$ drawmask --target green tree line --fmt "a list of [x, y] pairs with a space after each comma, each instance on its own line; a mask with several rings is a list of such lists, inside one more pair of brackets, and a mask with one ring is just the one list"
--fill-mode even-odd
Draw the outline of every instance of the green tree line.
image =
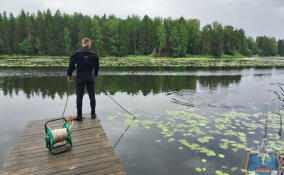
[[251, 55], [272, 56], [279, 55], [284, 56], [284, 40], [280, 40], [276, 41], [275, 37], [259, 36], [255, 39], [251, 37], [247, 37], [244, 30], [235, 28], [229, 25], [225, 26], [218, 22], [214, 22], [201, 27], [199, 19], [185, 19], [181, 16], [179, 19], [163, 18], [158, 17], [152, 18], [146, 15], [142, 18], [135, 15], [129, 16], [124, 19], [115, 17], [114, 15], [106, 16], [107, 15], [99, 16], [96, 15], [92, 17], [78, 13], [71, 14], [61, 13], [58, 9], [53, 15], [50, 10], [44, 11], [40, 11], [31, 14], [22, 10], [19, 15], [15, 16], [10, 12], [9, 16], [6, 12], [0, 13], [0, 54], [50, 55], [69, 55], [80, 47], [82, 37], [89, 37], [92, 41], [92, 47], [94, 52], [101, 56], [151, 55], [154, 56], [162, 56], [183, 57], [188, 54], [193, 55], [212, 55], [219, 57], [224, 54], [229, 55]]

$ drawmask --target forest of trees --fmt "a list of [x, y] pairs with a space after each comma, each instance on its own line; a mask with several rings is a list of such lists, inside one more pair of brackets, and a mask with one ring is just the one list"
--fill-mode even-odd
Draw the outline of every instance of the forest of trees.
[[53, 14], [48, 10], [43, 12], [39, 11], [35, 14], [31, 14], [22, 10], [18, 16], [14, 16], [11, 12], [8, 16], [7, 12], [0, 13], [0, 54], [48, 55], [69, 55], [80, 47], [82, 37], [89, 37], [92, 41], [92, 50], [100, 56], [148, 55], [159, 56], [185, 57], [187, 54], [194, 55], [212, 55], [218, 57], [224, 54], [229, 55], [237, 55], [284, 56], [284, 40], [277, 40], [273, 37], [260, 36], [255, 39], [251, 37], [247, 37], [244, 30], [235, 28], [232, 26], [224, 26], [220, 23], [216, 22], [201, 27], [199, 19], [191, 19], [187, 20], [182, 17], [178, 19], [174, 19], [168, 18], [164, 19], [159, 17], [153, 19], [146, 15], [142, 18], [134, 15], [130, 16], [125, 19], [118, 18], [113, 15], [107, 16], [95, 16], [91, 17], [80, 13], [74, 13], [73, 15], [63, 14], [58, 10]]

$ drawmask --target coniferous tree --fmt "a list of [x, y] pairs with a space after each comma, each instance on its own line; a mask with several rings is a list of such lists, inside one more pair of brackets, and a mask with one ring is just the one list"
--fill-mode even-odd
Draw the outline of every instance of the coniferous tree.
[[129, 51], [130, 44], [128, 39], [130, 31], [128, 27], [128, 24], [127, 26], [125, 20], [122, 20], [118, 25], [118, 51], [117, 56], [124, 56], [128, 55]]
[[162, 49], [166, 48], [165, 47], [166, 41], [166, 32], [165, 28], [163, 24], [160, 24], [157, 29], [157, 35], [159, 44], [158, 55], [159, 57], [161, 54]]
[[39, 38], [35, 38], [34, 49], [34, 54], [38, 55], [42, 55], [42, 48], [41, 50], [42, 46], [41, 48], [41, 42]]
[[248, 45], [248, 48], [250, 52], [250, 55], [257, 55], [258, 54], [258, 50], [257, 45], [253, 38], [252, 37], [248, 37], [247, 41]]
[[280, 56], [284, 56], [284, 40], [278, 40], [278, 53]]
[[148, 15], [145, 15], [140, 24], [139, 33], [139, 50], [140, 54], [148, 55], [151, 54], [154, 48], [153, 38], [155, 37], [153, 25], [153, 22], [151, 18], [150, 19]]
[[4, 52], [4, 54], [11, 54], [12, 52], [12, 51], [10, 43], [11, 35], [10, 31], [10, 27], [8, 19], [6, 12], [3, 13], [2, 28], [3, 31], [2, 36], [2, 43], [3, 41], [2, 45]]
[[105, 48], [106, 50], [108, 55], [113, 55], [117, 56], [119, 54], [118, 51], [118, 41], [119, 37], [117, 29], [118, 29], [119, 21], [115, 16], [110, 16], [108, 20], [106, 21], [104, 25], [105, 37], [105, 43], [106, 41]]
[[85, 37], [89, 37], [90, 38], [92, 34], [91, 31], [92, 25], [92, 21], [90, 17], [88, 16], [84, 16], [81, 14], [79, 14], [80, 22], [79, 20], [78, 27], [78, 35], [79, 41], [78, 39], [77, 47], [81, 47], [81, 39]]
[[188, 39], [186, 27], [186, 22], [184, 18], [182, 17], [181, 17], [178, 22], [178, 27], [179, 39], [180, 51], [179, 55], [180, 57], [184, 57], [186, 55], [187, 49]]
[[81, 17], [82, 15], [77, 13], [73, 13], [75, 14], [71, 17], [72, 19], [70, 23], [71, 40], [71, 50], [74, 51], [78, 49], [78, 47], [80, 47], [81, 38], [79, 38], [79, 25], [78, 25], [80, 22], [82, 18]]
[[43, 14], [41, 11], [38, 11], [37, 14], [35, 21], [36, 19], [36, 26], [35, 26], [37, 30], [36, 33], [36, 46], [35, 44], [36, 51], [35, 55], [36, 54], [42, 55], [47, 54], [46, 49], [47, 51], [46, 39], [46, 25]]
[[93, 50], [96, 54], [101, 55], [102, 43], [102, 36], [101, 29], [100, 25], [99, 20], [98, 18], [93, 18], [91, 30], [91, 34], [92, 46]]
[[162, 18], [158, 17], [156, 17], [155, 19], [154, 17], [153, 24], [152, 28], [153, 28], [151, 33], [152, 35], [152, 50], [153, 50], [151, 55], [153, 56], [157, 56], [159, 55], [158, 50], [159, 52], [159, 43], [160, 45], [159, 39], [157, 33], [158, 33], [158, 29], [161, 24], [163, 24], [163, 22]]
[[68, 28], [64, 28], [64, 54], [66, 55], [70, 55], [71, 53], [71, 40], [70, 33], [71, 33], [69, 29]]
[[223, 43], [224, 51], [225, 54], [231, 55], [235, 54], [237, 46], [237, 36], [233, 26], [225, 26], [224, 29]]
[[[57, 10], [54, 16], [54, 20], [53, 23], [54, 27], [53, 28], [54, 33], [53, 42], [54, 49], [52, 51], [52, 55], [63, 55], [68, 53], [69, 52], [65, 52], [65, 35], [64, 30], [65, 30], [63, 21], [61, 12], [58, 10]], [[68, 48], [69, 50], [71, 49], [69, 48]]]
[[3, 25], [3, 18], [1, 12], [0, 14], [0, 54], [4, 54], [5, 50], [4, 49], [3, 32], [4, 34]]
[[15, 52], [14, 49], [16, 45], [14, 42], [15, 38], [14, 40], [15, 36], [14, 37], [15, 32], [15, 19], [12, 13], [10, 13], [9, 20], [9, 45], [11, 53], [9, 54], [13, 54]]
[[221, 24], [217, 22], [213, 22], [211, 33], [211, 54], [217, 57], [220, 57], [223, 53], [222, 54], [223, 50], [223, 28]]
[[277, 44], [276, 39], [272, 37], [273, 38], [271, 38], [264, 36], [260, 37], [259, 35], [256, 40], [258, 47], [260, 51], [260, 55], [265, 56], [273, 56], [277, 55]]
[[139, 17], [134, 15], [132, 17], [128, 17], [127, 19], [130, 30], [130, 41], [131, 45], [130, 46], [131, 50], [130, 54], [132, 54], [136, 55], [137, 53], [137, 49], [139, 34], [139, 28], [140, 22], [141, 22]]
[[207, 25], [202, 28], [202, 45], [201, 43], [202, 54], [209, 55], [211, 52], [211, 42], [212, 34], [211, 36], [212, 32], [212, 25], [210, 24]]
[[188, 53], [193, 55], [197, 54], [201, 54], [201, 36], [200, 25], [200, 21], [197, 19], [190, 19], [192, 20], [187, 20], [187, 24], [186, 22], [188, 40], [187, 51]]
[[31, 55], [33, 50], [32, 45], [29, 39], [30, 38], [27, 38], [23, 40], [19, 45], [20, 53], [23, 54], [27, 55]]
[[27, 19], [26, 14], [24, 10], [22, 10], [16, 21], [15, 30], [15, 38], [14, 43], [15, 41], [16, 48], [13, 49], [17, 52], [15, 53], [20, 53], [19, 44], [24, 41], [23, 40], [27, 38], [26, 26], [25, 26], [26, 24], [25, 23], [27, 22], [26, 17]]
[[178, 32], [178, 28], [175, 26], [173, 26], [169, 39], [169, 43], [171, 48], [171, 54], [173, 57], [177, 57], [179, 56], [181, 52], [181, 48], [179, 44], [180, 40], [179, 42], [180, 38]]
[[54, 20], [52, 16], [51, 11], [49, 9], [42, 15], [44, 15], [45, 23], [45, 38], [46, 46], [46, 50], [44, 54], [51, 55], [53, 55], [53, 49], [54, 51], [53, 45], [54, 41], [53, 39], [55, 34], [54, 34], [53, 30], [54, 24]]
[[172, 34], [173, 22], [174, 21], [170, 18], [166, 18], [168, 19], [164, 19], [164, 24], [163, 22], [166, 32], [166, 45], [164, 50], [165, 54], [171, 56], [171, 47], [170, 38]]
[[237, 29], [238, 37], [238, 52], [243, 55], [249, 55], [248, 44], [247, 45], [247, 40], [245, 36], [245, 33], [243, 29], [239, 29], [238, 31]]
[[276, 56], [278, 52], [277, 43], [275, 36], [274, 38], [273, 36], [270, 40], [270, 46], [271, 44], [270, 49], [269, 55], [272, 56]]

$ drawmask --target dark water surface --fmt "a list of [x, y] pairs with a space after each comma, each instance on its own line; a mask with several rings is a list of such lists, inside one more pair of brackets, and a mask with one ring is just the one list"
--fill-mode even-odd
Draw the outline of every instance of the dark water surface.
[[[266, 113], [269, 113], [268, 143], [273, 150], [279, 150], [284, 155], [284, 139], [277, 135], [279, 127], [279, 118], [273, 114], [278, 110], [274, 95], [268, 90], [280, 90], [275, 83], [284, 83], [284, 69], [275, 68], [271, 69], [232, 69], [222, 70], [206, 69], [170, 70], [126, 68], [122, 69], [103, 69], [96, 81], [97, 114], [112, 144], [116, 146], [115, 150], [128, 175], [161, 174], [165, 175], [178, 174], [213, 174], [217, 173], [241, 174], [241, 170], [244, 166], [246, 151], [256, 148], [263, 133]], [[0, 73], [0, 165], [4, 162], [5, 158], [19, 137], [27, 121], [56, 117], [61, 115], [65, 103], [67, 86], [65, 68], [23, 69], [15, 69], [1, 68]], [[137, 116], [137, 120], [132, 120], [132, 118], [119, 108], [101, 91], [106, 90], [123, 106]], [[76, 114], [74, 83], [71, 88], [72, 94], [67, 109], [66, 115]], [[83, 104], [83, 113], [89, 113], [89, 99], [85, 94]], [[119, 142], [115, 145], [128, 126], [130, 126]]]

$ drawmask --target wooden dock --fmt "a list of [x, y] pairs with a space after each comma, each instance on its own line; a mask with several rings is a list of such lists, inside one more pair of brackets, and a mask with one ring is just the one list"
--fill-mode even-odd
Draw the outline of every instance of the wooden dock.
[[[76, 122], [75, 120], [71, 131], [77, 130], [71, 134], [73, 146], [69, 151], [63, 153], [52, 155], [45, 146], [44, 136], [45, 136], [44, 126], [45, 120], [31, 121], [27, 123], [22, 135], [10, 153], [0, 171], [0, 175], [11, 174], [15, 175], [18, 174], [27, 174], [31, 175], [38, 174], [42, 175], [45, 174], [58, 174], [62, 175], [66, 174], [70, 175], [81, 174], [89, 174], [100, 175], [104, 174], [113, 175], [125, 175], [123, 168], [110, 143], [101, 125], [98, 120], [91, 120], [89, 116], [83, 116], [85, 117], [83, 122]], [[58, 123], [52, 126], [62, 128], [62, 123]]]

